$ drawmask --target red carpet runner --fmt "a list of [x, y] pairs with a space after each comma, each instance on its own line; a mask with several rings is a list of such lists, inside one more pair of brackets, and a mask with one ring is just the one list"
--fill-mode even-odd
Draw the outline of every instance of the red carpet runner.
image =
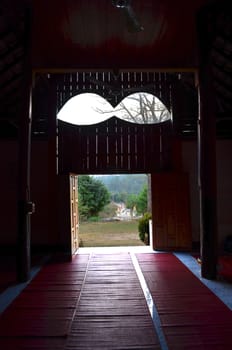
[[135, 270], [129, 254], [125, 253], [119, 254], [93, 254], [90, 260], [80, 299], [72, 325], [71, 332], [65, 349], [69, 350], [78, 349], [110, 350], [113, 349], [121, 350], [130, 349], [139, 350], [146, 349], [153, 350], [160, 349], [158, 338], [155, 333], [153, 323]]
[[232, 350], [232, 311], [228, 308], [181, 263], [174, 255], [170, 254], [156, 253], [158, 254], [136, 254], [139, 263], [159, 314], [163, 331], [166, 337], [169, 350], [203, 350]]
[[72, 262], [63, 262], [50, 264], [43, 268], [24, 291], [13, 302], [0, 317], [0, 349], [57, 350], [91, 349], [98, 350], [122, 349], [151, 350], [160, 349], [158, 338], [155, 332], [153, 324], [139, 281], [129, 254], [128, 253], [108, 255], [77, 255]]

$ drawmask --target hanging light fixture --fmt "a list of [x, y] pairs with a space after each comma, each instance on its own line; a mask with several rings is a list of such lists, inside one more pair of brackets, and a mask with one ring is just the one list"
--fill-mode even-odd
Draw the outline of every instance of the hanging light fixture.
[[112, 0], [112, 5], [117, 8], [123, 11], [125, 15], [127, 24], [127, 28], [129, 32], [140, 32], [144, 30], [143, 25], [142, 27], [138, 20], [131, 5], [132, 1], [133, 0]]

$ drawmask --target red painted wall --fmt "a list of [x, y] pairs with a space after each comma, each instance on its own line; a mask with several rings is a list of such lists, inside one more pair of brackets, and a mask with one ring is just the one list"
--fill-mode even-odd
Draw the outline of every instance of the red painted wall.
[[16, 241], [17, 221], [17, 171], [18, 173], [17, 164], [17, 159], [18, 155], [17, 148], [17, 143], [13, 140], [0, 140], [0, 202], [0, 244], [12, 244]]

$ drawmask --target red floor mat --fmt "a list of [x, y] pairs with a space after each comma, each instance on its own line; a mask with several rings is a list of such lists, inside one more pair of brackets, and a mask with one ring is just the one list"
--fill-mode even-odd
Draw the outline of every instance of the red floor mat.
[[[44, 267], [22, 293], [15, 300], [0, 317], [0, 349], [24, 349], [37, 350], [90, 349], [99, 350], [120, 349], [159, 350], [160, 346], [153, 324], [139, 281], [129, 254], [118, 254], [110, 255], [92, 255], [88, 265], [88, 258], [81, 255], [77, 256], [72, 262], [65, 262], [57, 261]], [[86, 274], [87, 265], [88, 269]]]
[[232, 311], [225, 305], [172, 254], [138, 254], [136, 255], [148, 286], [159, 314], [163, 331], [166, 337], [169, 349], [174, 350], [194, 350], [192, 349], [228, 350], [232, 348], [232, 338], [231, 334], [232, 326]]
[[32, 281], [0, 316], [0, 349], [63, 349], [67, 337], [69, 332], [76, 308], [88, 261], [88, 256], [80, 256], [80, 259], [76, 258], [71, 262], [59, 262], [50, 264], [44, 267]]
[[129, 254], [123, 254], [101, 255], [95, 255], [91, 257], [81, 296], [75, 316], [72, 325], [71, 332], [66, 345], [66, 350], [72, 349], [79, 350], [87, 349], [102, 350], [116, 349], [159, 350], [160, 346], [146, 302]]

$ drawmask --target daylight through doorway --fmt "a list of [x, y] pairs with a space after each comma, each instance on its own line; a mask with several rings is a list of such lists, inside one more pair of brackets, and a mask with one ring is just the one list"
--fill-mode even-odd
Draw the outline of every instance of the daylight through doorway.
[[141, 246], [149, 245], [149, 231], [145, 234], [139, 232], [143, 216], [148, 217], [148, 194], [148, 180], [149, 178], [147, 174], [119, 174], [117, 175], [78, 175], [78, 182], [79, 223], [79, 247], [118, 247]]

